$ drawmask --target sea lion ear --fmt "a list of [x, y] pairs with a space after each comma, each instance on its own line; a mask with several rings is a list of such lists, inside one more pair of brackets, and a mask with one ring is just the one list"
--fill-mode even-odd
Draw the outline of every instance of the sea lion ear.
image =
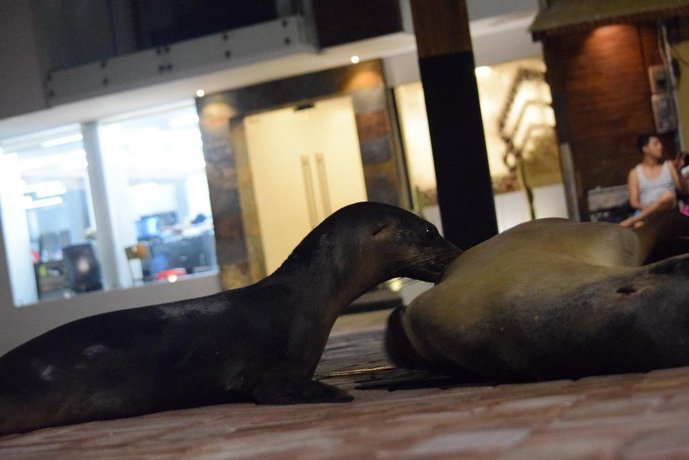
[[384, 230], [385, 229], [389, 227], [389, 224], [387, 223], [378, 223], [373, 229], [371, 236], [374, 236], [378, 234]]

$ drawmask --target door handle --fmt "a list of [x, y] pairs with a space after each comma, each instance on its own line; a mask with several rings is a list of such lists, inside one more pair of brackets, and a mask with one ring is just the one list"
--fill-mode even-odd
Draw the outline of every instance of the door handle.
[[312, 229], [316, 227], [318, 223], [316, 204], [313, 181], [310, 164], [309, 157], [308, 155], [301, 155], [301, 159], [302, 173], [309, 217], [310, 224]]
[[316, 165], [318, 174], [319, 186], [321, 194], [321, 198], [324, 214], [325, 216], [329, 216], [332, 212], [331, 202], [330, 201], [328, 181], [324, 161], [324, 154], [319, 152], [315, 154]]

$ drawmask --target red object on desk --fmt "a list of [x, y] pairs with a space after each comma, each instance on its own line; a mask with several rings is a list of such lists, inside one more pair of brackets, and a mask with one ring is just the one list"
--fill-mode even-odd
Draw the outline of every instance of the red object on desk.
[[155, 280], [166, 280], [170, 282], [175, 282], [178, 278], [186, 275], [186, 270], [183, 268], [172, 268], [174, 269], [169, 269], [158, 272], [155, 276]]

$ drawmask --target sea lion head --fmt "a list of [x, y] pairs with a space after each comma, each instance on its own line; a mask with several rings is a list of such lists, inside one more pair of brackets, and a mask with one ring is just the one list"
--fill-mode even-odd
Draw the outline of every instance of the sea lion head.
[[442, 237], [434, 225], [411, 212], [394, 206], [379, 203], [363, 202], [344, 207], [333, 215], [336, 221], [352, 227], [350, 231], [338, 232], [347, 236], [348, 241], [344, 243], [340, 242], [339, 246], [343, 251], [343, 258], [352, 258], [353, 253], [359, 255], [357, 264], [362, 270], [380, 273], [381, 281], [397, 277], [407, 277], [429, 282], [438, 282], [448, 266], [462, 251]]
[[342, 288], [350, 292], [368, 289], [391, 278], [404, 277], [430, 282], [438, 282], [451, 262], [460, 254], [460, 250], [442, 237], [435, 226], [411, 212], [391, 205], [372, 202], [360, 202], [343, 207], [328, 217], [302, 240], [278, 271], [283, 273], [289, 270], [302, 274], [306, 271], [317, 273], [322, 281], [329, 275]]

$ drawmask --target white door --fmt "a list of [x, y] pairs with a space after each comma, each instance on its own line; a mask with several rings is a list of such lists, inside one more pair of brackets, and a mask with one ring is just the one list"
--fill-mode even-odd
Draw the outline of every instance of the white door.
[[366, 192], [354, 112], [350, 97], [340, 97], [316, 102], [314, 107], [300, 110], [291, 107], [246, 117], [245, 129], [267, 273], [271, 273], [279, 267], [293, 249], [309, 231], [334, 211], [348, 204], [366, 200]]

